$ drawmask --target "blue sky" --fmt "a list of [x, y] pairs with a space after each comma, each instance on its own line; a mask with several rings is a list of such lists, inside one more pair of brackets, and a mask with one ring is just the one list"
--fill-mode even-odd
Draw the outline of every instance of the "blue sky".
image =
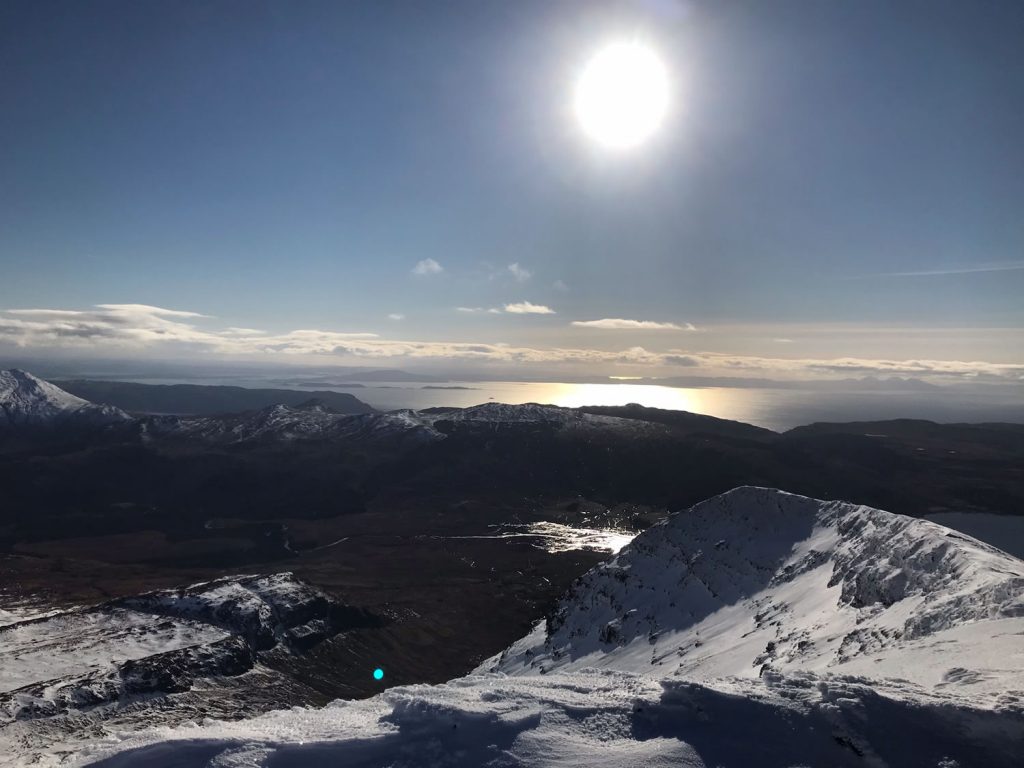
[[[0, 313], [0, 348], [38, 353], [265, 357], [396, 364], [550, 364], [605, 371], [666, 373], [688, 357], [686, 368], [820, 374], [834, 358], [886, 362], [879, 370], [915, 370], [899, 361], [979, 362], [989, 367], [934, 367], [952, 375], [1020, 376], [1024, 332], [1024, 6], [1014, 2], [522, 2], [179, 2], [10, 2], [0, 12], [0, 310], [50, 310]], [[670, 115], [651, 143], [626, 153], [602, 150], [583, 137], [570, 109], [574, 81], [587, 58], [605, 41], [640, 36], [663, 57], [674, 85]], [[574, 325], [594, 319], [657, 322], [674, 328]], [[297, 330], [325, 334], [315, 343], [295, 343]], [[525, 303], [554, 310], [545, 314], [504, 310]], [[416, 265], [428, 259], [441, 268], [416, 275]]]

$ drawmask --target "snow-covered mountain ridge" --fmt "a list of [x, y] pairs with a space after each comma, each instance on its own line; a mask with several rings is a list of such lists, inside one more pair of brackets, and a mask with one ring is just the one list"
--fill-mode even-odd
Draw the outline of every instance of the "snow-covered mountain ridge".
[[0, 426], [46, 426], [68, 423], [96, 426], [130, 420], [129, 416], [117, 408], [94, 404], [70, 394], [56, 386], [20, 369], [0, 370]]
[[[745, 487], [723, 494], [677, 514], [639, 536], [615, 557], [582, 576], [545, 624], [485, 667], [511, 674], [534, 674], [596, 666], [705, 680], [728, 676], [756, 678], [769, 670], [893, 675], [930, 687], [969, 682], [962, 689], [987, 705], [998, 706], [1009, 682], [1024, 691], [1024, 672], [1001, 669], [1009, 652], [1024, 662], [1024, 643], [1008, 632], [1024, 630], [1024, 563], [990, 546], [933, 523], [843, 502], [824, 502], [771, 489]], [[993, 653], [979, 654], [982, 643]]]
[[743, 487], [707, 500], [644, 532], [613, 558], [584, 575], [537, 630], [468, 676], [440, 686], [397, 687], [367, 701], [337, 702], [324, 709], [272, 713], [252, 721], [167, 730], [84, 747], [83, 761], [111, 768], [139, 765], [352, 766], [636, 766], [841, 766], [961, 768], [1016, 765], [1024, 745], [1024, 563], [990, 546], [935, 524], [861, 506], [796, 496], [771, 489]]
[[485, 426], [489, 428], [542, 426], [557, 429], [599, 429], [639, 434], [664, 431], [660, 426], [637, 420], [584, 413], [577, 409], [535, 404], [514, 405], [487, 403], [467, 408], [437, 408], [418, 411], [407, 409], [379, 413], [349, 414], [337, 412], [315, 401], [295, 406], [277, 404], [256, 410], [212, 416], [146, 416], [135, 418], [113, 406], [95, 404], [71, 394], [27, 372], [13, 369], [0, 372], [0, 426], [21, 427], [55, 426], [63, 424], [98, 426], [116, 423], [135, 424], [143, 440], [178, 438], [231, 444], [265, 441], [329, 440], [355, 442], [385, 442], [407, 446], [444, 440], [446, 424], [467, 427]]
[[396, 441], [410, 445], [440, 441], [446, 437], [446, 430], [452, 426], [465, 428], [482, 427], [489, 429], [543, 427], [559, 430], [598, 429], [639, 434], [664, 431], [659, 425], [622, 418], [587, 414], [574, 409], [534, 404], [511, 405], [488, 403], [467, 408], [431, 409], [420, 411], [405, 409], [380, 413], [351, 415], [337, 413], [314, 404], [304, 407], [277, 405], [253, 412], [217, 417], [151, 417], [141, 422], [143, 433], [148, 438], [171, 437], [197, 438], [214, 442], [239, 443], [261, 440], [340, 440], [354, 442]]

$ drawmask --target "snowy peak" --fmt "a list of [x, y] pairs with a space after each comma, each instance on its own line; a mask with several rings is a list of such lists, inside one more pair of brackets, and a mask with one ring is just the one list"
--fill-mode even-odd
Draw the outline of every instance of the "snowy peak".
[[11, 412], [50, 414], [76, 410], [89, 405], [88, 401], [79, 398], [25, 371], [18, 369], [0, 370], [0, 401], [5, 409]]
[[575, 670], [592, 666], [705, 680], [727, 677], [756, 678], [770, 670], [789, 673], [804, 671], [899, 677], [931, 689], [966, 679], [989, 706], [1005, 691], [1006, 675], [994, 667], [1006, 662], [1004, 654], [1022, 659], [1021, 644], [1011, 638], [1024, 629], [1024, 563], [994, 548], [937, 524], [850, 503], [811, 499], [771, 489], [743, 487], [702, 502], [641, 534], [618, 555], [581, 577], [544, 625], [483, 667], [516, 675]]
[[117, 408], [94, 404], [73, 395], [23, 370], [0, 370], [0, 426], [44, 426], [64, 422], [72, 422], [80, 424], [100, 425], [129, 420], [129, 416]]

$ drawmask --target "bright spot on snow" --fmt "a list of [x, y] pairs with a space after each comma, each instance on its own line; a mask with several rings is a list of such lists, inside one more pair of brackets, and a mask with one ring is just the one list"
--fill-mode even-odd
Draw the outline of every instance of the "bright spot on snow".
[[652, 135], [662, 122], [669, 104], [669, 81], [666, 68], [653, 50], [640, 42], [617, 42], [602, 48], [586, 65], [576, 85], [574, 105], [576, 115], [584, 131], [597, 142], [609, 148], [624, 149], [641, 144]]
[[384, 671], [380, 668], [376, 668], [373, 672], [373, 676], [375, 680], [382, 680], [384, 676]]

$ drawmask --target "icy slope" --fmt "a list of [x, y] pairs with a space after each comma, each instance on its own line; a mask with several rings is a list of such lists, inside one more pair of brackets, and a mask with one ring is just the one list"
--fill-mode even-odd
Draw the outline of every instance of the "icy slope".
[[922, 697], [912, 704], [887, 698], [864, 681], [842, 679], [825, 681], [807, 675], [786, 681], [724, 681], [714, 686], [664, 680], [633, 673], [594, 669], [539, 677], [471, 676], [437, 686], [410, 686], [391, 689], [367, 701], [337, 701], [322, 709], [292, 709], [241, 722], [223, 722], [156, 731], [119, 742], [80, 744], [79, 764], [108, 768], [383, 768], [761, 768], [802, 767], [841, 768], [997, 768], [1016, 766], [1022, 743], [1020, 715], [1007, 712], [965, 712], [941, 700]]
[[532, 766], [554, 768], [593, 766], [837, 766], [962, 768], [1018, 765], [1024, 746], [1024, 563], [992, 547], [931, 523], [841, 502], [823, 502], [767, 489], [741, 488], [697, 505], [638, 536], [623, 552], [582, 577], [548, 622], [472, 675], [443, 685], [395, 688], [367, 701], [337, 702], [324, 709], [277, 712], [252, 721], [163, 731], [84, 747], [81, 761], [109, 767], [274, 766]]
[[903, 678], [928, 688], [952, 686], [984, 705], [995, 705], [1008, 687], [1024, 690], [1024, 627], [1024, 562], [971, 538], [929, 522], [842, 502], [823, 502], [764, 488], [739, 488], [694, 506], [640, 535], [618, 555], [582, 577], [543, 626], [484, 667], [516, 675], [596, 666], [704, 681], [729, 675], [756, 679], [764, 670], [825, 672]]
[[97, 405], [72, 395], [57, 387], [22, 370], [0, 370], [0, 426], [45, 426], [60, 423], [72, 423], [98, 425], [130, 420], [128, 415], [114, 407]]

